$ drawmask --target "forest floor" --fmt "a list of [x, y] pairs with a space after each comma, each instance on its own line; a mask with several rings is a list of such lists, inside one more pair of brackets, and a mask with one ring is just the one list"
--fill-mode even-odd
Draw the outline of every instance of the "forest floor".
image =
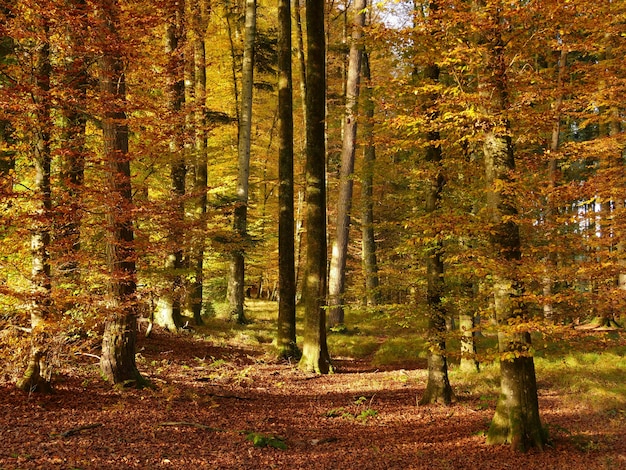
[[619, 408], [596, 412], [539, 377], [539, 397], [542, 420], [550, 431], [551, 443], [543, 452], [514, 453], [506, 446], [487, 446], [484, 434], [493, 415], [497, 393], [485, 396], [453, 382], [458, 399], [452, 407], [416, 405], [426, 384], [425, 364], [416, 363], [377, 368], [366, 359], [335, 358], [335, 374], [324, 376], [306, 375], [290, 364], [273, 362], [261, 349], [218, 345], [208, 339], [189, 334], [174, 335], [157, 329], [149, 339], [139, 338], [137, 361], [140, 371], [154, 386], [138, 390], [112, 387], [100, 380], [96, 358], [80, 354], [56, 376], [54, 395], [27, 394], [16, 390], [6, 379], [0, 379], [0, 469], [175, 469], [471, 469], [626, 469], [626, 409]]

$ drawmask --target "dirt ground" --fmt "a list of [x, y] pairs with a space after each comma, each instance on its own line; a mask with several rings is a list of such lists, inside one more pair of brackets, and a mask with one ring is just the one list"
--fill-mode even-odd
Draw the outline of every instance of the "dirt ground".
[[367, 361], [335, 360], [336, 373], [325, 377], [302, 374], [293, 365], [272, 363], [258, 351], [215, 347], [208, 341], [156, 331], [151, 339], [140, 339], [137, 365], [154, 386], [142, 390], [113, 388], [100, 380], [96, 357], [76, 355], [76, 363], [56, 379], [56, 393], [49, 396], [19, 392], [7, 383], [0, 384], [0, 469], [197, 469], [517, 469], [626, 469], [626, 417], [620, 412], [613, 416], [569, 405], [545, 383], [539, 382], [542, 420], [548, 427], [553, 441], [545, 452], [512, 453], [507, 446], [486, 446], [484, 435], [494, 411], [495, 400], [473, 395], [469, 390], [457, 389], [458, 402], [450, 407], [418, 407], [417, 402], [425, 387], [426, 371], [418, 364], [392, 370], [375, 370]]

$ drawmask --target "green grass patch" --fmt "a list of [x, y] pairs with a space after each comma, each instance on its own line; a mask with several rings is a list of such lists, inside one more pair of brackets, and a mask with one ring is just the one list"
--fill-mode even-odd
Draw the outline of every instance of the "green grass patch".
[[421, 338], [416, 335], [407, 335], [399, 337], [389, 337], [380, 347], [376, 352], [371, 363], [378, 366], [389, 365], [396, 365], [426, 359], [428, 350], [426, 342]]
[[583, 403], [589, 408], [595, 411], [622, 414], [626, 413], [626, 381], [624, 381], [624, 375], [626, 368], [626, 356], [612, 351], [597, 352], [593, 353], [573, 351], [560, 358], [535, 358], [538, 379], [547, 382], [551, 388], [555, 388], [563, 391], [564, 399], [576, 403]]

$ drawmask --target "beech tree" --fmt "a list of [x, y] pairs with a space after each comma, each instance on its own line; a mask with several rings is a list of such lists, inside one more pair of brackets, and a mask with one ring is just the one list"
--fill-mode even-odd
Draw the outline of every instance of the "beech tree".
[[107, 314], [104, 328], [100, 366], [103, 375], [109, 382], [140, 385], [142, 378], [136, 366], [135, 359], [137, 328], [136, 269], [134, 238], [130, 163], [128, 135], [129, 131], [126, 121], [126, 108], [125, 63], [123, 45], [118, 33], [119, 3], [115, 0], [102, 0], [98, 6], [99, 45], [102, 49], [99, 63], [100, 103], [102, 114], [103, 151], [111, 197], [107, 204], [107, 238], [106, 243], [107, 259], [110, 275], [110, 287]]
[[[425, 252], [427, 291], [426, 296], [429, 334], [428, 373], [427, 387], [419, 404], [437, 403], [450, 404], [454, 398], [448, 377], [445, 336], [446, 332], [446, 310], [443, 304], [445, 284], [444, 279], [443, 238], [445, 234], [440, 232], [432, 235]], [[441, 200], [445, 182], [442, 165], [443, 157], [440, 132], [436, 129], [438, 113], [436, 109], [437, 92], [427, 93], [425, 106], [427, 131], [426, 136], [425, 164], [429, 166], [430, 175], [425, 197], [425, 211], [427, 216], [433, 216], [441, 210]], [[436, 41], [437, 32], [436, 25], [438, 17], [438, 2], [430, 2], [425, 28], [431, 40]], [[427, 86], [437, 87], [441, 70], [435, 60], [425, 64], [423, 74]]]
[[367, 0], [358, 0], [354, 5], [354, 19], [350, 46], [347, 77], [346, 82], [346, 96], [343, 141], [342, 147], [336, 231], [335, 239], [332, 246], [329, 279], [329, 326], [334, 327], [344, 323], [343, 295], [345, 290], [346, 272], [346, 260], [347, 256], [352, 202], [354, 163], [357, 143], [358, 106], [360, 90], [360, 82], [363, 47], [362, 40], [367, 4]]
[[242, 72], [242, 86], [238, 133], [238, 173], [233, 224], [239, 246], [231, 254], [231, 258], [228, 292], [228, 299], [230, 306], [230, 316], [239, 323], [245, 323], [244, 304], [244, 291], [245, 269], [244, 248], [247, 236], [247, 219], [249, 184], [253, 94], [254, 74], [254, 51], [256, 32], [256, 0], [246, 0], [245, 19], [245, 33]]
[[[86, 134], [87, 116], [85, 110], [87, 102], [87, 90], [89, 86], [88, 55], [77, 28], [75, 18], [72, 26], [65, 28], [63, 32], [67, 39], [67, 52], [66, 65], [62, 70], [63, 82], [68, 84], [69, 89], [61, 104], [61, 113], [63, 117], [61, 136], [60, 188], [55, 213], [57, 228], [55, 232], [56, 243], [61, 254], [59, 269], [67, 282], [70, 278], [75, 286], [80, 284], [81, 223], [83, 215], [82, 193], [83, 191], [86, 155]], [[80, 25], [84, 25], [88, 17], [86, 2], [82, 0], [74, 0], [67, 15], [82, 18]], [[68, 305], [74, 303], [69, 300]]]
[[363, 161], [361, 181], [361, 216], [362, 238], [362, 262], [365, 281], [365, 295], [367, 305], [372, 306], [377, 305], [380, 301], [379, 279], [374, 226], [374, 177], [376, 154], [376, 148], [374, 140], [374, 126], [375, 104], [374, 104], [369, 61], [369, 55], [367, 51], [363, 51], [363, 76], [366, 83], [364, 93], [364, 111], [365, 119], [363, 127], [364, 142]]
[[278, 7], [279, 33], [278, 42], [278, 66], [279, 72], [278, 85], [279, 153], [279, 216], [278, 220], [279, 252], [279, 286], [277, 344], [279, 357], [295, 358], [300, 354], [296, 342], [296, 291], [294, 225], [294, 163], [292, 65], [291, 14], [289, 0], [280, 0]]
[[326, 95], [324, 2], [320, 0], [307, 0], [306, 5], [307, 50], [306, 83], [307, 90], [306, 99], [306, 199], [307, 203], [306, 224], [306, 276], [304, 282], [305, 312], [304, 325], [304, 342], [299, 366], [302, 370], [324, 374], [332, 371], [326, 338], [326, 302], [327, 280], [326, 206], [325, 167], [326, 154], [325, 145], [325, 111]]
[[[184, 266], [183, 225], [185, 216], [184, 197], [186, 190], [186, 175], [187, 171], [184, 144], [185, 133], [181, 115], [185, 105], [184, 74], [185, 46], [185, 2], [178, 2], [168, 12], [165, 42], [165, 53], [168, 57], [166, 74], [167, 88], [167, 108], [170, 120], [174, 123], [169, 142], [170, 158], [170, 192], [173, 208], [168, 225], [168, 244], [169, 252], [166, 256], [165, 269], [169, 284], [159, 300], [157, 308], [157, 323], [175, 332], [182, 324], [182, 296], [183, 280], [181, 272]], [[202, 324], [201, 316], [194, 311], [195, 324]]]
[[192, 313], [197, 322], [199, 323], [202, 310], [204, 295], [204, 263], [206, 238], [205, 231], [206, 226], [208, 174], [206, 96], [207, 89], [206, 68], [206, 49], [205, 38], [207, 6], [204, 0], [190, 0], [190, 13], [192, 24], [192, 44], [193, 56], [192, 81], [188, 82], [189, 96], [193, 96], [193, 129], [194, 135], [193, 158], [193, 173], [194, 215], [199, 228], [192, 242], [192, 247], [190, 256], [194, 271], [194, 278], [191, 290], [190, 301]]
[[516, 219], [518, 213], [511, 186], [515, 163], [510, 127], [506, 114], [509, 105], [507, 75], [502, 34], [502, 23], [497, 8], [487, 2], [484, 6], [478, 2], [477, 22], [481, 25], [480, 45], [483, 59], [482, 72], [479, 76], [479, 93], [484, 116], [483, 147], [487, 196], [487, 207], [490, 225], [490, 241], [494, 258], [493, 281], [494, 311], [500, 328], [498, 334], [500, 357], [501, 392], [486, 441], [491, 444], [508, 443], [518, 451], [534, 446], [542, 450], [545, 443], [545, 436], [540, 422], [534, 362], [532, 357], [530, 332], [524, 331], [517, 333], [508, 330], [514, 322], [524, 321], [524, 307], [520, 299], [524, 289], [520, 279], [521, 245], [519, 225]]
[[50, 250], [52, 217], [51, 180], [51, 134], [52, 128], [50, 90], [51, 71], [50, 52], [50, 34], [49, 17], [45, 12], [39, 11], [40, 21], [33, 26], [38, 29], [42, 39], [34, 42], [30, 52], [34, 58], [34, 68], [32, 72], [33, 85], [31, 94], [33, 98], [35, 131], [32, 152], [35, 170], [33, 197], [36, 209], [32, 219], [31, 238], [32, 269], [31, 274], [32, 289], [31, 320], [32, 337], [29, 364], [24, 376], [17, 384], [18, 388], [27, 391], [40, 391], [47, 392], [51, 390], [48, 360], [48, 346], [50, 333], [47, 323], [52, 321], [52, 314]]

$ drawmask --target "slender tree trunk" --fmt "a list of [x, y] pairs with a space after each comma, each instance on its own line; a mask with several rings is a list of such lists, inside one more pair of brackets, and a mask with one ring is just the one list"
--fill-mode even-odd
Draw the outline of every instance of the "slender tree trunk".
[[[170, 191], [172, 207], [171, 218], [168, 222], [168, 244], [169, 252], [166, 257], [165, 264], [165, 275], [169, 284], [159, 300], [157, 307], [156, 322], [171, 331], [175, 331], [182, 326], [182, 276], [180, 271], [183, 267], [183, 237], [184, 207], [183, 198], [185, 194], [186, 162], [183, 141], [183, 134], [178, 130], [181, 126], [180, 120], [185, 101], [183, 52], [184, 48], [184, 2], [180, 2], [173, 7], [169, 17], [166, 32], [166, 43], [165, 52], [168, 57], [167, 79], [169, 120], [172, 130], [169, 144], [170, 152]], [[199, 314], [195, 320], [197, 325], [203, 323]]]
[[101, 32], [103, 52], [100, 61], [100, 80], [104, 157], [107, 168], [110, 192], [107, 204], [107, 258], [110, 275], [109, 310], [105, 323], [100, 364], [103, 377], [113, 383], [141, 385], [143, 380], [136, 366], [135, 358], [137, 327], [136, 273], [132, 205], [130, 161], [128, 145], [128, 130], [125, 111], [125, 64], [119, 48], [122, 43], [117, 31], [117, 22], [119, 7], [117, 0], [102, 0], [99, 13], [103, 23]]
[[254, 47], [256, 35], [256, 0], [246, 0], [244, 53], [243, 57], [241, 103], [239, 116], [238, 151], [238, 174], [236, 202], [234, 213], [234, 229], [241, 245], [231, 253], [230, 271], [228, 289], [228, 298], [230, 310], [230, 316], [239, 323], [246, 323], [246, 318], [244, 314], [244, 289], [245, 267], [244, 257], [247, 234], [247, 216], [250, 163], [251, 133], [252, 117], [254, 65]]
[[196, 173], [196, 159], [195, 142], [196, 138], [195, 85], [195, 34], [197, 17], [196, 0], [184, 0], [184, 14], [185, 18], [184, 25], [183, 64], [184, 122], [180, 124], [184, 126], [183, 143], [184, 158], [186, 162], [185, 193], [190, 187], [193, 197], [189, 197], [188, 207], [184, 209], [193, 213], [192, 217], [186, 217], [187, 226], [191, 225], [194, 236], [186, 235], [182, 262], [183, 268], [194, 275], [183, 278], [181, 305], [181, 312], [183, 316], [194, 317], [195, 294], [195, 260], [197, 241], [202, 235], [202, 231], [196, 236], [196, 225], [200, 224], [196, 217], [195, 210], [196, 197], [195, 193], [196, 187], [195, 177]]
[[49, 333], [45, 324], [50, 321], [52, 305], [51, 296], [51, 275], [49, 254], [51, 237], [50, 233], [52, 218], [51, 189], [51, 150], [50, 135], [52, 124], [51, 116], [50, 87], [51, 65], [50, 61], [49, 26], [46, 16], [42, 15], [42, 32], [46, 40], [35, 46], [36, 67], [33, 78], [34, 85], [32, 94], [36, 108], [36, 143], [34, 150], [35, 179], [34, 184], [34, 202], [36, 206], [31, 235], [32, 268], [31, 273], [32, 292], [31, 317], [32, 332], [29, 365], [24, 375], [17, 383], [18, 388], [26, 391], [51, 392], [48, 356]]
[[[425, 262], [427, 270], [428, 333], [430, 346], [428, 356], [428, 380], [425, 392], [420, 401], [422, 405], [435, 403], [450, 404], [454, 398], [448, 376], [445, 335], [446, 335], [446, 309], [442, 302], [445, 287], [444, 278], [443, 244], [441, 234], [436, 232], [433, 240], [427, 249]], [[426, 136], [427, 143], [425, 159], [432, 171], [426, 196], [426, 216], [431, 215], [441, 210], [441, 200], [445, 182], [442, 170], [442, 151], [439, 132], [436, 128], [437, 111], [428, 111], [428, 123], [429, 129]], [[424, 77], [428, 84], [434, 85], [439, 81], [440, 71], [439, 67], [434, 62], [425, 66]], [[426, 108], [434, 108], [437, 98], [436, 94], [431, 94], [427, 99]], [[429, 19], [437, 16], [437, 2], [430, 3]], [[435, 28], [430, 23], [429, 28]], [[435, 30], [430, 33], [434, 36]]]
[[317, 373], [327, 373], [332, 371], [326, 339], [326, 283], [327, 267], [325, 161], [326, 157], [325, 142], [325, 108], [326, 96], [324, 0], [307, 0], [306, 6], [307, 40], [307, 129], [306, 190], [307, 212], [306, 222], [307, 232], [307, 262], [304, 292], [305, 300], [305, 309], [303, 353], [299, 366], [302, 370]]
[[[550, 147], [550, 158], [548, 163], [549, 191], [546, 203], [546, 211], [544, 222], [547, 228], [546, 238], [551, 241], [555, 238], [553, 236], [554, 226], [554, 216], [557, 209], [554, 205], [552, 194], [557, 184], [557, 157], [559, 149], [559, 143], [561, 127], [561, 110], [563, 99], [563, 82], [564, 74], [567, 62], [567, 49], [562, 45], [560, 56], [557, 65], [557, 96], [553, 106], [554, 114], [554, 122], [552, 128]], [[551, 297], [553, 292], [553, 274], [557, 265], [557, 255], [551, 251], [545, 258], [545, 273], [543, 281], [543, 293], [545, 300], [543, 306], [544, 319], [553, 319], [553, 306]], [[548, 246], [552, 246], [551, 242]]]
[[[59, 176], [63, 192], [60, 206], [57, 210], [57, 219], [61, 219], [57, 224], [59, 228], [55, 235], [56, 243], [60, 245], [62, 256], [59, 265], [59, 272], [65, 277], [64, 284], [71, 280], [71, 285], [76, 286], [80, 277], [80, 262], [82, 207], [82, 192], [84, 179], [86, 130], [86, 116], [84, 111], [89, 77], [87, 67], [80, 51], [80, 38], [70, 27], [68, 33], [70, 37], [72, 48], [69, 52], [70, 65], [66, 68], [64, 80], [71, 85], [70, 98], [63, 103], [61, 110], [63, 117], [63, 128], [61, 141], [63, 142], [63, 154]], [[81, 18], [86, 16], [86, 5], [84, 0], [73, 0], [72, 5], [73, 12]], [[75, 303], [70, 299], [70, 304]]]
[[0, 120], [0, 198], [8, 197], [12, 193], [13, 185], [11, 174], [15, 167], [15, 151], [11, 149], [14, 144], [13, 130], [10, 121], [6, 120]]
[[193, 240], [192, 259], [194, 274], [191, 297], [191, 307], [194, 319], [197, 324], [202, 322], [201, 316], [203, 307], [204, 261], [208, 177], [207, 172], [207, 131], [206, 108], [206, 89], [207, 85], [206, 76], [205, 29], [206, 25], [204, 0], [192, 0], [191, 11], [193, 20], [194, 90], [194, 130], [195, 134], [194, 153], [194, 210], [198, 228], [195, 239]]
[[[296, 29], [296, 36], [297, 44], [296, 48], [299, 66], [299, 85], [301, 100], [301, 107], [302, 129], [307, 129], [307, 122], [306, 97], [307, 93], [306, 78], [306, 62], [304, 41], [304, 37], [301, 14], [302, 4], [301, 0], [295, 0], [293, 5]], [[296, 239], [296, 290], [300, 292], [299, 302], [303, 301], [304, 295], [303, 282], [299, 281], [306, 275], [301, 275], [301, 268], [303, 264], [301, 261], [302, 256], [303, 236], [306, 230], [304, 226], [304, 195], [305, 191], [298, 191], [298, 204], [296, 212], [296, 227], [295, 231]], [[299, 140], [300, 145], [298, 155], [304, 156], [306, 152], [306, 132], [303, 132]]]
[[516, 220], [517, 210], [511, 186], [511, 174], [515, 168], [515, 160], [506, 112], [508, 104], [506, 66], [503, 43], [500, 32], [501, 24], [497, 11], [487, 11], [486, 23], [481, 29], [484, 33], [481, 44], [484, 48], [484, 73], [479, 78], [479, 91], [484, 113], [492, 119], [485, 124], [483, 148], [487, 190], [487, 206], [490, 216], [490, 241], [496, 262], [496, 270], [492, 273], [494, 296], [494, 308], [499, 327], [498, 339], [500, 352], [501, 392], [487, 437], [487, 444], [509, 443], [513, 449], [522, 451], [533, 446], [543, 450], [545, 439], [539, 416], [536, 380], [529, 333], [510, 331], [511, 322], [523, 320], [524, 306], [520, 298], [523, 289], [519, 278], [518, 269], [521, 258], [521, 245], [519, 227]]
[[366, 303], [370, 306], [378, 305], [380, 298], [379, 282], [374, 225], [374, 209], [373, 186], [376, 151], [374, 143], [374, 104], [372, 95], [371, 76], [368, 53], [364, 51], [363, 56], [363, 76], [367, 85], [364, 90], [365, 100], [364, 106], [365, 118], [363, 135], [365, 143], [361, 183], [362, 192], [361, 196], [362, 204], [361, 210], [362, 236], [362, 263], [365, 280], [366, 296]]
[[288, 358], [298, 358], [299, 352], [296, 342], [296, 301], [295, 256], [294, 229], [294, 187], [293, 114], [292, 69], [291, 50], [292, 46], [291, 35], [291, 25], [290, 0], [279, 0], [278, 9], [279, 34], [278, 39], [278, 60], [279, 78], [278, 88], [279, 168], [279, 292], [277, 345], [279, 357]]
[[[459, 312], [460, 350], [460, 359], [459, 370], [466, 372], [478, 372], [480, 369], [480, 363], [477, 357], [476, 338], [478, 334], [476, 328], [480, 323], [479, 317], [476, 311], [476, 295], [479, 283], [466, 279], [461, 281], [461, 285], [459, 291], [457, 307]], [[465, 249], [473, 249], [461, 238], [460, 245], [465, 247]]]
[[362, 61], [363, 47], [361, 43], [362, 34], [365, 23], [365, 11], [367, 7], [367, 0], [357, 0], [354, 6], [355, 15], [350, 46], [346, 87], [346, 104], [343, 128], [343, 139], [340, 176], [339, 194], [337, 204], [337, 215], [336, 234], [332, 249], [329, 280], [329, 326], [333, 327], [344, 323], [344, 310], [343, 306], [346, 276], [346, 266], [349, 238], [350, 214], [352, 202], [354, 165], [356, 145], [361, 66]]
[[[307, 129], [307, 121], [306, 100], [307, 93], [306, 76], [306, 62], [304, 42], [304, 37], [301, 16], [301, 0], [294, 0], [294, 12], [296, 28], [297, 46], [297, 54], [299, 65], [299, 72], [300, 78], [299, 82], [300, 86], [300, 93], [302, 101], [302, 124], [303, 129]], [[306, 132], [304, 136], [303, 148], [306, 148]]]
[[[0, 119], [0, 198], [4, 198], [10, 196], [13, 191], [13, 179], [10, 172], [15, 169], [15, 151], [14, 146], [16, 142], [14, 135], [14, 131], [10, 118], [10, 113], [5, 111], [3, 119]], [[12, 37], [0, 35], [0, 65], [4, 66], [7, 61], [12, 59], [14, 52], [15, 42]], [[0, 72], [0, 87], [6, 90], [12, 85], [11, 80], [2, 72]], [[9, 6], [5, 5], [0, 8], [3, 17], [8, 19], [15, 17]]]
[[296, 297], [297, 303], [301, 300], [301, 274], [302, 258], [303, 236], [305, 231], [303, 226], [304, 224], [304, 191], [299, 189], [297, 197], [297, 203], [295, 211], [295, 281]]

